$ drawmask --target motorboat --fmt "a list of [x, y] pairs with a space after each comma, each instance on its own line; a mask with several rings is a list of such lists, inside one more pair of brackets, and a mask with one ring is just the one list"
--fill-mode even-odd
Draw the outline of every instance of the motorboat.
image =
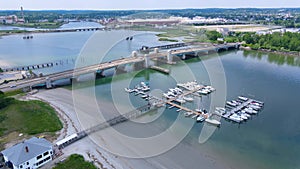
[[128, 88], [124, 88], [125, 91], [129, 93], [133, 92], [133, 90]]
[[235, 107], [238, 105], [229, 101], [227, 101], [226, 104], [230, 106]]
[[193, 112], [185, 112], [184, 115], [185, 117], [189, 117], [189, 116], [193, 115]]
[[187, 102], [182, 98], [178, 98], [176, 99], [175, 100], [175, 101], [181, 103], [182, 104]]
[[146, 86], [141, 89], [141, 90], [145, 92], [150, 90], [150, 87]]
[[183, 97], [183, 99], [189, 102], [192, 102], [194, 99], [191, 97]]
[[194, 110], [197, 112], [202, 112], [202, 110], [197, 108]]
[[146, 94], [144, 95], [142, 95], [141, 98], [145, 98], [144, 99], [148, 97], [150, 97]]
[[196, 121], [198, 122], [202, 122], [206, 119], [201, 115], [197, 117]]
[[238, 96], [239, 99], [245, 101], [249, 100], [248, 99], [248, 98], [242, 96]]
[[230, 117], [229, 115], [229, 119], [235, 122], [239, 123], [244, 120], [241, 118], [242, 117], [238, 115], [234, 113], [234, 115], [233, 113]]
[[202, 89], [197, 92], [204, 95], [205, 95], [209, 93], [209, 91], [204, 89]]
[[205, 122], [215, 125], [219, 126], [220, 124], [221, 126], [221, 122], [217, 120], [209, 118], [205, 119]]

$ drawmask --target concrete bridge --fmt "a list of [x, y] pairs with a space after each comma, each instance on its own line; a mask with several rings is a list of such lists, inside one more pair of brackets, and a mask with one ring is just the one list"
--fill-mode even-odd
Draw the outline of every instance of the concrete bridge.
[[[52, 87], [52, 82], [63, 79], [75, 79], [82, 75], [87, 74], [94, 73], [95, 77], [100, 73], [107, 69], [117, 67], [123, 65], [134, 63], [143, 62], [144, 68], [151, 68], [150, 60], [153, 59], [162, 58], [166, 60], [166, 63], [174, 64], [173, 59], [175, 55], [184, 55], [188, 53], [194, 53], [195, 57], [198, 56], [198, 53], [203, 51], [209, 53], [209, 51], [213, 51], [217, 52], [223, 50], [228, 50], [232, 48], [238, 49], [240, 45], [239, 43], [234, 43], [228, 44], [215, 45], [207, 47], [193, 47], [176, 50], [160, 51], [156, 48], [153, 53], [144, 54], [133, 52], [131, 57], [114, 60], [109, 62], [101, 63], [84, 67], [74, 69], [56, 73], [51, 74], [31, 79], [26, 79], [20, 80], [16, 82], [13, 82], [14, 85], [12, 87], [12, 83], [5, 84], [0, 85], [0, 90], [4, 92], [13, 90], [17, 89], [30, 88], [35, 85], [42, 84], [46, 84], [47, 89]], [[186, 59], [183, 56], [182, 59]]]

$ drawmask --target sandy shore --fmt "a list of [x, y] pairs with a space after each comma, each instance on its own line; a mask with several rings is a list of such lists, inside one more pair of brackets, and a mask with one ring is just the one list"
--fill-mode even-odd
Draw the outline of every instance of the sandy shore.
[[[224, 169], [231, 168], [219, 159], [218, 160], [206, 146], [198, 146], [196, 148], [185, 142], [181, 142], [172, 149], [162, 154], [153, 157], [145, 158], [129, 158], [115, 155], [105, 150], [99, 146], [100, 143], [105, 144], [125, 153], [133, 150], [133, 148], [119, 140], [110, 133], [114, 130], [122, 130], [131, 132], [142, 136], [148, 133], [154, 133], [159, 132], [160, 128], [151, 125], [151, 123], [143, 125], [150, 131], [145, 132], [133, 127], [131, 123], [122, 123], [112, 128], [108, 128], [97, 132], [93, 134], [92, 140], [88, 137], [76, 142], [65, 148], [63, 150], [64, 155], [58, 158], [56, 161], [65, 158], [71, 154], [80, 154], [84, 156], [86, 160], [93, 161], [100, 168], [117, 168], [132, 169], [141, 168], [145, 169], [162, 168], [182, 169], [185, 168]], [[31, 97], [43, 100], [51, 104], [57, 111], [64, 124], [64, 128], [60, 133], [59, 140], [66, 136], [83, 129], [76, 115], [71, 91], [59, 88], [57, 89], [41, 91]], [[75, 107], [80, 107], [79, 112], [86, 113], [86, 120], [97, 117], [89, 117], [92, 115], [91, 111], [96, 108], [95, 105], [95, 100], [88, 99], [88, 95], [82, 94], [81, 104]], [[98, 105], [107, 112], [109, 112], [111, 116], [117, 115], [116, 110], [112, 104], [107, 102], [103, 102]], [[91, 125], [94, 125], [95, 120], [94, 119]], [[50, 164], [44, 167], [48, 169]], [[95, 138], [99, 138], [99, 140], [94, 140]]]

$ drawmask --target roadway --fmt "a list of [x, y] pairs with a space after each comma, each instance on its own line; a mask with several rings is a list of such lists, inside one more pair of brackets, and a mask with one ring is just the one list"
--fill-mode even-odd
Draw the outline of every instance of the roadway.
[[[31, 79], [26, 79], [20, 80], [16, 82], [11, 82], [7, 84], [4, 84], [0, 85], [0, 90], [4, 92], [25, 88], [40, 84], [45, 84], [47, 80], [54, 81], [62, 79], [72, 78], [77, 77], [81, 75], [92, 73], [95, 73], [96, 71], [100, 71], [115, 67], [126, 64], [133, 63], [141, 62], [145, 61], [145, 59], [144, 55], [139, 54], [138, 56], [119, 59], [108, 62], [102, 63], [97, 64], [79, 68], [69, 70], [61, 72], [60, 72], [42, 76], [44, 77], [39, 77]], [[194, 47], [175, 50], [172, 50], [171, 53], [173, 55], [183, 54], [187, 53], [203, 51], [208, 51], [223, 48], [233, 47], [237, 44], [235, 43], [231, 44], [223, 44], [205, 47]], [[147, 55], [151, 59], [159, 58], [161, 57], [165, 57], [169, 54], [166, 50], [158, 53], [151, 53]]]

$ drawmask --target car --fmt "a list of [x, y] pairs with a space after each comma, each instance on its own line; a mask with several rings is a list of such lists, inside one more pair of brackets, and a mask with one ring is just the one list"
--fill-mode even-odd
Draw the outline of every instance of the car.
[[11, 86], [10, 84], [10, 88], [15, 88], [16, 86], [16, 84], [12, 84]]

